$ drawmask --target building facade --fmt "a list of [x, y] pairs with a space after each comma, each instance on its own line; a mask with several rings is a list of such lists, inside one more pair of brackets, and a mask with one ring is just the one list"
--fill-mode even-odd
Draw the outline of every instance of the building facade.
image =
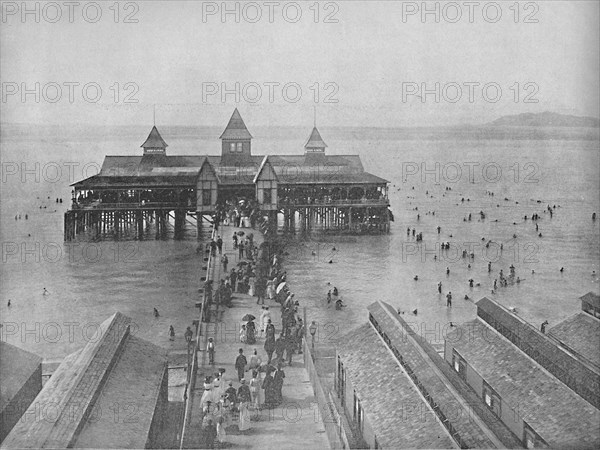
[[444, 358], [453, 371], [460, 376], [483, 401], [491, 415], [507, 426], [521, 441], [521, 445], [526, 448], [597, 448], [600, 443], [600, 413], [598, 409], [596, 385], [598, 374], [588, 362], [571, 353], [552, 338], [542, 333], [496, 302], [483, 297], [477, 304], [478, 314], [476, 320], [463, 324], [446, 336]]
[[273, 229], [279, 226], [289, 231], [306, 231], [319, 230], [356, 233], [389, 232], [390, 214], [387, 187], [388, 181], [365, 171], [359, 155], [331, 155], [326, 152], [327, 146], [316, 127], [312, 131], [301, 155], [255, 155], [252, 148], [252, 136], [236, 108], [221, 136], [221, 155], [167, 155], [167, 144], [154, 126], [143, 145], [142, 156], [106, 156], [99, 174], [73, 184], [73, 206], [65, 215], [65, 239], [69, 240], [86, 231], [96, 235], [104, 233], [122, 233], [128, 228], [140, 235], [151, 224], [159, 236], [174, 218], [175, 235], [184, 228], [188, 217], [194, 218], [199, 226], [203, 217], [216, 216], [223, 220], [264, 222]]

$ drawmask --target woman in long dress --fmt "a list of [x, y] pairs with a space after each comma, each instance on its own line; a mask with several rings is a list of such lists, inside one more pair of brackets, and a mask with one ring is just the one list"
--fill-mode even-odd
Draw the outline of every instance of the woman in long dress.
[[252, 397], [252, 403], [254, 410], [258, 410], [260, 406], [260, 399], [261, 385], [260, 372], [257, 370], [253, 370], [252, 374], [252, 378], [250, 382], [250, 389]]
[[245, 384], [245, 380], [242, 378], [240, 387], [238, 390], [239, 412], [239, 431], [245, 431], [250, 429], [250, 416], [248, 407], [249, 407], [251, 400], [251, 393], [249, 387]]
[[252, 345], [256, 343], [255, 333], [256, 329], [255, 324], [252, 320], [247, 323], [246, 328], [246, 343]]
[[248, 295], [253, 296], [255, 296], [255, 289], [256, 277], [254, 276], [250, 276], [249, 279], [248, 283], [249, 283]]
[[268, 280], [267, 283], [266, 288], [266, 292], [267, 298], [271, 300], [274, 298], [275, 294], [275, 289], [274, 285], [275, 281], [273, 280]]

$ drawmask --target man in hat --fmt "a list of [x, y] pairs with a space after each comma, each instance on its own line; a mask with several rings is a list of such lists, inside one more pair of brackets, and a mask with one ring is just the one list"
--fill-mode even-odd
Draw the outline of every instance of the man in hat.
[[207, 347], [207, 351], [209, 356], [209, 365], [214, 365], [215, 344], [212, 337], [208, 339]]
[[298, 354], [302, 354], [303, 343], [302, 340], [303, 339], [305, 330], [304, 325], [302, 318], [298, 318], [298, 322], [296, 330], [296, 342], [298, 349]]
[[237, 392], [235, 388], [233, 386], [233, 382], [229, 380], [228, 386], [229, 386], [225, 391], [225, 395], [226, 399], [230, 402], [232, 409], [234, 409], [237, 402]]
[[243, 353], [243, 349], [241, 348], [240, 347], [239, 352], [235, 362], [235, 367], [237, 371], [238, 375], [238, 379], [240, 382], [243, 377], [244, 379], [244, 372], [247, 364], [247, 360]]

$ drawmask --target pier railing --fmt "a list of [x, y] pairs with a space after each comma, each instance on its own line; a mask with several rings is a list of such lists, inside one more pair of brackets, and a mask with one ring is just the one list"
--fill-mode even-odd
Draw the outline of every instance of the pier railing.
[[384, 206], [389, 205], [389, 200], [386, 198], [371, 199], [363, 198], [361, 199], [351, 199], [325, 200], [315, 200], [314, 202], [300, 201], [286, 201], [282, 199], [279, 199], [278, 204], [279, 207], [302, 207], [335, 206], [349, 206], [347, 207], [356, 206], [356, 207], [363, 206]]
[[351, 448], [344, 428], [342, 423], [342, 419], [339, 414], [331, 396], [326, 394], [321, 382], [315, 366], [314, 358], [308, 340], [304, 337], [304, 357], [305, 367], [314, 392], [318, 407], [328, 440], [332, 449], [347, 449]]
[[93, 210], [106, 209], [117, 210], [115, 209], [130, 210], [138, 209], [142, 210], [163, 209], [175, 209], [186, 208], [192, 210], [196, 210], [196, 205], [192, 204], [176, 202], [129, 202], [107, 203], [97, 201], [89, 203], [72, 203], [72, 210]]
[[[200, 348], [202, 333], [202, 327], [204, 315], [206, 314], [205, 310], [208, 301], [206, 287], [203, 292], [199, 318], [194, 341], [194, 347], [191, 365], [188, 369], [188, 382], [184, 396], [184, 414], [180, 437], [180, 450], [184, 448], [184, 442], [186, 434], [191, 421], [193, 402], [193, 395], [195, 389], [196, 375], [199, 366], [198, 355]], [[208, 280], [211, 268], [214, 265], [212, 253], [209, 253], [206, 269], [206, 280]], [[211, 239], [215, 239], [216, 229], [213, 223], [211, 234]]]

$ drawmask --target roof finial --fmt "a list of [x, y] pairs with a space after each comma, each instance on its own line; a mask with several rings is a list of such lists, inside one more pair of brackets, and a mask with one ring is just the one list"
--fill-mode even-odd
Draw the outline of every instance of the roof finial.
[[314, 113], [314, 127], [316, 127], [316, 120], [317, 122], [316, 115], [316, 105], [313, 105]]
[[153, 124], [155, 127], [156, 123], [156, 106], [154, 103], [153, 108]]

